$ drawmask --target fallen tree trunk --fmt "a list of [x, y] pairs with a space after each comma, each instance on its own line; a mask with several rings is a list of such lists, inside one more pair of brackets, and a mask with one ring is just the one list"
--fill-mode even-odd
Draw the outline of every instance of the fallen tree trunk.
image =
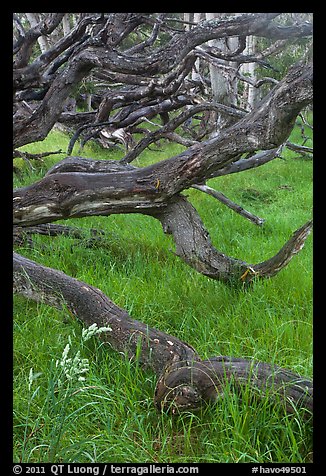
[[[311, 220], [298, 229], [279, 251], [276, 255], [266, 261], [255, 264], [248, 263], [242, 260], [227, 256], [216, 249], [211, 242], [210, 237], [196, 210], [185, 197], [178, 194], [168, 199], [159, 191], [160, 182], [152, 172], [151, 166], [141, 169], [137, 169], [128, 164], [113, 164], [108, 167], [127, 168], [122, 172], [97, 173], [69, 172], [58, 172], [57, 168], [39, 181], [30, 186], [14, 190], [14, 225], [26, 227], [68, 218], [96, 215], [107, 216], [114, 213], [140, 213], [152, 216], [160, 221], [164, 232], [172, 235], [176, 246], [176, 255], [199, 272], [211, 278], [225, 281], [234, 280], [250, 281], [255, 277], [269, 277], [274, 275], [287, 265], [293, 256], [301, 250], [312, 228]], [[84, 167], [89, 161], [85, 159], [80, 162], [80, 167]]]
[[174, 337], [151, 328], [145, 324], [131, 318], [126, 311], [118, 307], [100, 290], [69, 276], [62, 272], [40, 265], [14, 252], [14, 292], [21, 294], [28, 298], [39, 302], [43, 302], [60, 309], [64, 304], [72, 315], [84, 323], [87, 327], [95, 323], [100, 327], [109, 326], [113, 331], [103, 334], [103, 340], [112, 345], [114, 349], [120, 352], [126, 352], [131, 358], [138, 354], [137, 349], [141, 349], [139, 356], [140, 362], [153, 370], [159, 375], [163, 370], [167, 362], [174, 359], [188, 361], [192, 361], [198, 358], [195, 350], [190, 346]]
[[174, 410], [197, 409], [205, 402], [213, 403], [227, 391], [229, 382], [235, 389], [248, 388], [262, 396], [267, 395], [278, 400], [291, 413], [297, 406], [306, 410], [309, 416], [313, 409], [313, 385], [312, 381], [274, 365], [239, 358], [220, 356], [203, 361], [192, 346], [174, 337], [130, 317], [127, 312], [116, 305], [100, 290], [67, 275], [60, 271], [43, 266], [14, 253], [13, 275], [14, 279], [14, 291], [32, 300], [44, 302], [57, 308], [66, 307], [71, 314], [88, 327], [95, 323], [100, 327], [110, 327], [111, 331], [102, 334], [101, 339], [111, 345], [114, 350], [125, 353], [131, 358], [138, 358], [140, 363], [154, 371], [158, 378], [154, 400], [158, 409]]

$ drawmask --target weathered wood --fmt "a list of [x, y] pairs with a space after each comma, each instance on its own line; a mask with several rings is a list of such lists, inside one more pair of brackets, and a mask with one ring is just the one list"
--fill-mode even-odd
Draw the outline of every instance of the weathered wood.
[[142, 365], [153, 370], [158, 378], [154, 399], [156, 406], [160, 409], [179, 411], [199, 408], [205, 402], [210, 403], [218, 401], [229, 387], [229, 383], [234, 384], [234, 390], [248, 388], [261, 397], [274, 398], [290, 412], [295, 408], [303, 407], [310, 416], [313, 408], [313, 382], [308, 379], [274, 365], [232, 357], [219, 356], [203, 361], [192, 346], [174, 337], [130, 317], [127, 312], [116, 305], [102, 292], [98, 289], [58, 271], [41, 265], [14, 253], [13, 275], [14, 281], [14, 291], [32, 300], [44, 302], [59, 309], [63, 306], [87, 327], [95, 323], [100, 327], [110, 327], [111, 331], [104, 332], [100, 338], [118, 352], [126, 353], [130, 358], [137, 358]]
[[[108, 215], [116, 213], [140, 213], [150, 215], [161, 221], [165, 233], [172, 234], [176, 245], [176, 254], [188, 264], [201, 273], [214, 279], [251, 281], [254, 277], [270, 277], [280, 271], [302, 247], [312, 227], [312, 220], [295, 232], [293, 236], [274, 257], [257, 264], [253, 264], [227, 256], [216, 249], [211, 242], [209, 235], [194, 207], [182, 196], [175, 194], [170, 198], [168, 193], [161, 189], [161, 181], [158, 177], [163, 177], [163, 169], [172, 182], [171, 169], [166, 165], [170, 161], [166, 161], [139, 169], [130, 165], [109, 161], [95, 161], [71, 157], [53, 167], [43, 179], [23, 189], [16, 189], [14, 193], [14, 224], [20, 226], [30, 226], [55, 221], [62, 218], [79, 217], [94, 215]], [[168, 185], [168, 179], [162, 180]], [[106, 172], [96, 172], [102, 169]], [[161, 169], [162, 173], [156, 171]]]
[[165, 209], [160, 210], [155, 216], [161, 221], [164, 232], [172, 235], [176, 245], [176, 255], [199, 272], [213, 279], [235, 282], [240, 280], [247, 283], [256, 278], [264, 278], [273, 276], [289, 263], [293, 256], [301, 250], [307, 237], [312, 229], [312, 219], [293, 233], [292, 237], [285, 243], [278, 253], [271, 258], [258, 264], [251, 264], [239, 259], [229, 257], [218, 250], [213, 246], [208, 232], [205, 228], [195, 208], [182, 196], [173, 199]]
[[224, 130], [216, 137], [191, 147], [177, 156], [140, 169], [125, 169], [125, 172], [84, 174], [80, 173], [65, 173], [49, 175], [30, 186], [14, 191], [14, 223], [25, 226], [72, 216], [77, 217], [99, 214], [141, 212], [146, 213], [150, 210], [164, 206], [169, 199], [184, 189], [217, 175], [221, 169], [239, 160], [240, 154], [253, 152], [259, 148], [268, 149], [278, 147], [286, 140], [301, 109], [312, 100], [312, 68], [301, 64], [293, 68], [278, 85], [262, 102], [259, 108], [254, 110], [234, 125]]
[[[59, 231], [51, 222], [61, 219], [118, 213], [143, 213], [154, 217], [162, 223], [164, 232], [172, 234], [178, 256], [199, 272], [214, 279], [249, 282], [256, 277], [269, 277], [280, 271], [302, 247], [312, 227], [311, 220], [299, 228], [275, 256], [255, 265], [225, 255], [215, 248], [196, 210], [180, 193], [190, 187], [211, 178], [260, 165], [276, 157], [280, 147], [288, 138], [298, 115], [312, 100], [312, 65], [304, 61], [295, 65], [252, 112], [223, 111], [243, 116], [239, 121], [205, 142], [195, 144], [176, 156], [144, 168], [139, 168], [123, 163], [133, 159], [145, 146], [165, 133], [171, 135], [189, 113], [185, 112], [170, 121], [166, 116], [169, 111], [200, 102], [192, 111], [205, 106], [185, 81], [200, 51], [197, 47], [211, 39], [241, 36], [241, 45], [224, 60], [235, 60], [243, 50], [246, 34], [278, 39], [312, 35], [312, 25], [306, 23], [280, 27], [272, 22], [278, 13], [234, 15], [228, 18], [201, 22], [189, 31], [176, 33], [159, 48], [148, 51], [142, 49], [146, 42], [127, 51], [120, 43], [140, 25], [153, 21], [150, 16], [134, 13], [111, 13], [107, 14], [85, 14], [76, 27], [30, 63], [31, 47], [40, 35], [50, 33], [60, 22], [60, 13], [45, 17], [35, 30], [25, 33], [20, 27], [18, 40], [15, 45], [16, 60], [13, 78], [15, 91], [14, 124], [14, 146], [18, 147], [34, 141], [43, 140], [57, 121], [84, 121], [73, 137], [70, 146], [80, 133], [93, 128], [84, 141], [105, 124], [117, 128], [134, 126], [147, 117], [160, 113], [167, 120], [162, 129], [141, 141], [138, 148], [119, 163], [69, 157], [51, 169], [44, 178], [33, 184], [14, 191], [14, 224], [18, 227], [34, 227], [34, 231], [47, 225], [53, 234]], [[234, 382], [236, 387], [250, 386], [261, 394], [277, 395], [294, 405], [302, 405], [310, 412], [312, 408], [312, 383], [288, 371], [263, 363], [256, 363], [230, 357], [217, 357], [203, 362], [190, 345], [133, 319], [99, 290], [57, 271], [42, 266], [14, 254], [14, 290], [28, 298], [59, 307], [64, 303], [69, 312], [88, 326], [95, 322], [113, 329], [102, 337], [116, 350], [138, 358], [141, 363], [153, 369], [159, 377], [155, 400], [158, 407], [168, 408], [172, 403], [179, 409], [198, 407], [201, 402], [215, 400], [229, 382]], [[120, 82], [129, 86], [110, 92], [97, 111], [86, 114], [71, 115], [62, 112], [67, 99], [79, 82], [96, 71], [115, 86]], [[153, 26], [153, 41], [159, 26], [164, 29], [163, 18]], [[213, 51], [206, 50], [204, 56], [214, 55]], [[60, 232], [68, 231], [60, 224]]]
[[253, 214], [234, 202], [228, 198], [222, 193], [213, 189], [206, 185], [200, 185], [196, 184], [191, 187], [195, 189], [203, 192], [215, 198], [228, 207], [253, 223], [259, 226], [263, 224], [265, 220]]
[[291, 413], [300, 406], [308, 411], [307, 416], [311, 415], [313, 408], [313, 384], [311, 380], [302, 377], [286, 369], [263, 362], [226, 356], [219, 356], [204, 361], [196, 360], [190, 365], [186, 362], [176, 362], [168, 365], [162, 376], [158, 379], [155, 392], [155, 402], [158, 408], [168, 409], [174, 411], [197, 409], [203, 402], [214, 403], [224, 396], [226, 391], [239, 391], [250, 388], [252, 395], [258, 395], [277, 402], [280, 406], [284, 406], [285, 410]]
[[[63, 13], [45, 19], [23, 36], [20, 32], [19, 48], [15, 48], [16, 57], [13, 78], [14, 89], [18, 106], [21, 91], [40, 89], [46, 92], [38, 99], [42, 101], [35, 110], [28, 114], [15, 114], [14, 129], [14, 147], [19, 147], [31, 142], [43, 140], [58, 120], [64, 108], [65, 101], [72, 92], [76, 84], [95, 70], [105, 70], [106, 76], [128, 84], [133, 81], [140, 86], [136, 91], [122, 91], [103, 102], [100, 110], [94, 115], [98, 121], [100, 117], [107, 117], [113, 107], [129, 107], [130, 102], [146, 99], [139, 107], [149, 110], [153, 97], [169, 100], [172, 93], [176, 96], [180, 84], [196, 59], [195, 50], [197, 46], [215, 38], [224, 38], [230, 36], [238, 36], [242, 38], [249, 35], [272, 38], [293, 38], [312, 35], [312, 25], [308, 23], [280, 27], [272, 22], [280, 13], [246, 13], [219, 20], [201, 22], [189, 31], [173, 35], [165, 45], [152, 51], [139, 53], [137, 49], [121, 50], [117, 48], [126, 36], [147, 21], [146, 15], [132, 13], [88, 14], [66, 35], [53, 44], [49, 49], [28, 64], [33, 45], [40, 35], [50, 33], [64, 17]], [[91, 36], [85, 32], [88, 24], [93, 26]], [[121, 123], [117, 123], [116, 128], [126, 127]], [[136, 119], [131, 116], [128, 121]]]
[[97, 322], [99, 327], [110, 327], [113, 331], [104, 333], [101, 338], [119, 352], [127, 353], [131, 357], [138, 356], [140, 363], [150, 368], [160, 375], [168, 362], [179, 360], [192, 362], [198, 358], [195, 350], [189, 345], [174, 337], [152, 328], [146, 324], [131, 318], [125, 310], [120, 308], [109, 299], [103, 292], [96, 288], [69, 276], [62, 272], [41, 265], [14, 252], [13, 272], [14, 278], [14, 292], [36, 301], [44, 302], [59, 309], [64, 305], [73, 316], [77, 318], [87, 327]]
[[200, 104], [193, 106], [169, 121], [162, 127], [158, 130], [150, 133], [143, 139], [137, 143], [138, 144], [119, 161], [122, 163], [130, 163], [144, 150], [152, 143], [172, 132], [185, 121], [196, 113], [208, 110], [223, 112], [232, 116], [243, 117], [244, 113], [236, 109], [212, 102], [208, 102], [206, 103]]
[[91, 228], [86, 230], [78, 227], [49, 223], [28, 227], [21, 227], [15, 226], [13, 232], [13, 245], [21, 246], [26, 243], [32, 247], [33, 243], [30, 236], [36, 234], [54, 237], [59, 236], [65, 236], [76, 239], [87, 239], [87, 244], [96, 243], [99, 237], [104, 235], [105, 231]]

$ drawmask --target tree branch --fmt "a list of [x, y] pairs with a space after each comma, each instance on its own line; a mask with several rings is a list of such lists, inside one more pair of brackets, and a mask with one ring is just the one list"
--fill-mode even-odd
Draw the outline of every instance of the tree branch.
[[251, 266], [249, 270], [253, 272], [253, 275], [257, 275], [263, 277], [271, 277], [278, 273], [281, 269], [287, 265], [294, 255], [298, 253], [303, 247], [306, 239], [312, 230], [313, 222], [314, 221], [310, 220], [293, 233], [292, 237], [290, 238], [276, 255], [269, 259], [261, 263]]
[[313, 410], [313, 386], [311, 381], [280, 367], [262, 362], [226, 356], [217, 356], [204, 361], [196, 360], [190, 365], [186, 362], [181, 361], [168, 365], [165, 371], [157, 383], [155, 393], [155, 403], [158, 409], [167, 409], [175, 413], [181, 410], [192, 410], [198, 408], [202, 401], [209, 403], [218, 403], [220, 399], [224, 397], [227, 391], [234, 391], [238, 393], [249, 387], [252, 395], [256, 395], [260, 398], [267, 395], [269, 399], [283, 406], [288, 413], [294, 413], [296, 408], [301, 407], [308, 411], [305, 415], [308, 419]]
[[312, 220], [308, 222], [296, 231], [276, 255], [269, 259], [257, 264], [250, 264], [244, 261], [227, 256], [216, 249], [211, 242], [209, 234], [205, 228], [195, 208], [182, 195], [170, 201], [167, 207], [158, 212], [154, 216], [161, 221], [164, 232], [172, 235], [176, 246], [175, 254], [197, 271], [213, 279], [235, 282], [250, 282], [253, 278], [268, 277], [273, 276], [286, 266], [289, 262], [303, 247], [304, 243], [312, 228]]
[[262, 225], [265, 220], [254, 215], [246, 210], [242, 207], [226, 197], [223, 193], [217, 191], [206, 185], [201, 185], [195, 184], [197, 185], [192, 185], [192, 188], [196, 189], [205, 193], [212, 196], [230, 208], [234, 211], [250, 221], [257, 225]]
[[210, 102], [211, 103], [206, 102], [191, 107], [171, 120], [158, 130], [152, 132], [143, 139], [124, 157], [119, 161], [122, 163], [130, 163], [144, 150], [152, 143], [163, 137], [168, 133], [172, 132], [189, 118], [198, 113], [207, 110], [212, 110], [239, 117], [243, 117], [245, 113], [243, 113], [233, 108], [221, 104]]
[[259, 152], [247, 158], [242, 158], [218, 170], [218, 172], [214, 173], [214, 177], [216, 177], [240, 172], [261, 166], [276, 158], [280, 156], [281, 151], [284, 145], [282, 144], [281, 146], [276, 148], [264, 151]]
[[[40, 36], [49, 34], [58, 26], [62, 19], [65, 13], [55, 13], [51, 14], [47, 14], [44, 19], [37, 24], [26, 33], [22, 44], [15, 59], [15, 68], [22, 68], [26, 66], [32, 52], [32, 48], [35, 43]], [[14, 76], [15, 79], [15, 73]]]
[[67, 275], [60, 271], [43, 266], [14, 252], [13, 272], [14, 276], [14, 292], [38, 302], [43, 302], [49, 305], [60, 309], [65, 305], [69, 312], [87, 326], [97, 323], [99, 327], [109, 327], [113, 330], [104, 334], [103, 340], [111, 345], [115, 351], [126, 353], [131, 358], [138, 356], [140, 363], [151, 369], [158, 375], [163, 371], [167, 363], [171, 361], [181, 360], [192, 361], [198, 358], [196, 351], [189, 345], [172, 336], [151, 328], [146, 324], [131, 318], [125, 310], [120, 308], [116, 305], [98, 289]]
[[[173, 36], [165, 46], [148, 55], [135, 54], [133, 57], [112, 47], [129, 31], [133, 29], [141, 20], [139, 16], [125, 26], [119, 17], [118, 21], [119, 25], [113, 43], [103, 46], [105, 31], [99, 32], [88, 42], [80, 44], [76, 50], [70, 55], [63, 72], [54, 75], [50, 78], [43, 78], [40, 72], [40, 68], [34, 65], [30, 75], [24, 75], [20, 67], [14, 71], [14, 86], [16, 90], [22, 87], [48, 87], [47, 91], [40, 106], [27, 117], [16, 117], [14, 128], [14, 146], [19, 147], [27, 143], [43, 139], [52, 128], [61, 113], [65, 101], [75, 86], [95, 68], [100, 68], [126, 75], [127, 80], [132, 75], [146, 75], [152, 77], [156, 75], [169, 73], [174, 70], [179, 71], [180, 65], [185, 61], [189, 67], [196, 57], [187, 56], [196, 46], [214, 38], [233, 36], [242, 36], [256, 34], [260, 36], [264, 36], [265, 29], [278, 14], [250, 14], [236, 15], [230, 18], [221, 20], [213, 20], [202, 22], [187, 32]], [[128, 124], [116, 124], [120, 128], [134, 123], [138, 118], [133, 118], [131, 113]], [[173, 83], [172, 77], [168, 78], [172, 89], [178, 84], [178, 79]], [[181, 81], [186, 70], [182, 64], [182, 72], [179, 79]], [[68, 40], [63, 38], [59, 51], [63, 48], [62, 44]], [[301, 29], [292, 29], [292, 33], [297, 32]], [[146, 79], [144, 85], [149, 84]], [[145, 114], [141, 113], [139, 117]]]
[[313, 385], [312, 381], [274, 365], [237, 358], [220, 356], [203, 361], [192, 346], [174, 337], [131, 318], [126, 311], [118, 307], [98, 289], [58, 271], [41, 265], [14, 253], [13, 274], [15, 292], [35, 301], [40, 301], [57, 308], [65, 307], [71, 315], [79, 319], [84, 325], [89, 326], [95, 323], [100, 327], [108, 327], [112, 330], [101, 334], [100, 338], [115, 350], [139, 361], [144, 366], [153, 370], [158, 378], [155, 394], [155, 403], [158, 409], [180, 411], [199, 408], [204, 402], [213, 403], [223, 396], [232, 383], [235, 391], [239, 391], [243, 388], [250, 388], [252, 393], [264, 398], [267, 393], [269, 398], [277, 398], [277, 402], [289, 412], [301, 407], [305, 410], [305, 415], [310, 417], [313, 407]]
[[303, 155], [309, 154], [313, 154], [313, 148], [305, 146], [292, 143], [288, 141], [286, 141], [285, 144], [285, 146], [289, 149], [299, 153]]

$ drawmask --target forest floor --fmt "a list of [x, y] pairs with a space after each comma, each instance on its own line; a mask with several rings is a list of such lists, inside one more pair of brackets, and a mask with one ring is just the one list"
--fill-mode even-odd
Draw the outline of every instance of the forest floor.
[[[173, 415], [158, 412], [152, 404], [156, 377], [94, 338], [83, 340], [81, 325], [64, 310], [60, 311], [14, 296], [14, 461], [66, 463], [117, 462], [141, 463], [260, 462], [304, 463], [312, 461], [312, 427], [297, 413], [289, 417], [265, 397], [260, 400], [227, 392], [217, 405], [204, 407], [198, 412]], [[171, 237], [164, 235], [160, 222], [150, 217], [135, 214], [84, 218], [58, 222], [86, 229], [95, 228], [106, 232], [98, 240], [33, 236], [34, 247], [20, 246], [16, 251], [44, 265], [58, 269], [102, 290], [107, 296], [137, 319], [183, 340], [194, 346], [203, 358], [224, 355], [260, 360], [285, 367], [303, 376], [312, 377], [312, 237], [308, 238], [304, 248], [285, 269], [271, 279], [254, 281], [251, 287], [236, 286], [212, 280], [196, 272], [173, 254], [174, 245]], [[285, 150], [281, 159], [276, 159], [259, 168], [210, 180], [208, 184], [265, 221], [262, 226], [255, 225], [212, 198], [193, 188], [185, 192], [198, 211], [216, 247], [225, 254], [253, 263], [260, 262], [275, 254], [296, 229], [312, 217], [312, 161], [296, 157], [295, 153]], [[22, 174], [15, 176], [14, 187], [22, 187], [42, 177], [49, 167], [66, 156], [61, 154], [44, 158], [44, 162], [31, 162], [32, 167], [21, 159], [14, 159]], [[34, 153], [67, 148], [69, 137], [54, 130], [44, 141], [28, 145], [21, 149]], [[162, 142], [160, 150], [145, 151], [134, 164], [141, 166], [175, 155], [183, 150], [183, 146]], [[60, 365], [69, 343], [68, 359], [85, 359], [84, 380], [66, 378]], [[123, 157], [122, 149], [106, 150], [88, 143], [80, 155], [97, 159], [114, 159]], [[291, 140], [299, 139], [300, 133], [297, 128]]]

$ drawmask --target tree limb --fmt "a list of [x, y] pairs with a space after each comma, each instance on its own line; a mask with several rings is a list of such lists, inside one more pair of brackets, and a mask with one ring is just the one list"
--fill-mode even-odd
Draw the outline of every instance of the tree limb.
[[235, 282], [240, 281], [248, 283], [255, 278], [270, 277], [278, 273], [302, 248], [306, 239], [312, 228], [311, 220], [297, 230], [276, 255], [269, 259], [257, 264], [251, 264], [244, 261], [227, 256], [216, 249], [211, 242], [209, 234], [205, 228], [195, 208], [182, 195], [170, 201], [167, 207], [158, 212], [154, 216], [161, 221], [165, 233], [172, 235], [176, 246], [175, 254], [185, 262], [199, 272], [213, 279]]
[[223, 193], [217, 191], [206, 185], [200, 185], [196, 184], [191, 187], [205, 193], [212, 196], [230, 208], [234, 211], [250, 221], [257, 225], [262, 225], [265, 220], [249, 212], [242, 207], [226, 197]]
[[285, 144], [285, 146], [289, 149], [304, 155], [309, 154], [313, 154], [313, 148], [297, 144], [292, 143], [288, 141], [286, 141]]
[[[143, 168], [131, 167], [127, 168], [120, 164], [120, 171], [99, 173], [93, 168], [94, 173], [82, 172], [72, 173], [60, 170], [60, 163], [53, 172], [34, 184], [14, 191], [14, 225], [27, 226], [50, 222], [71, 217], [80, 217], [94, 215], [109, 215], [113, 213], [141, 213], [155, 216], [162, 221], [164, 229], [172, 230], [177, 246], [177, 254], [198, 271], [215, 279], [249, 279], [250, 275], [244, 273], [251, 268], [259, 275], [270, 275], [284, 266], [293, 255], [297, 244], [296, 239], [280, 252], [274, 262], [262, 263], [256, 267], [239, 260], [227, 257], [213, 248], [208, 239], [208, 235], [194, 209], [179, 197], [180, 191], [218, 175], [222, 169], [238, 161], [241, 154], [250, 153], [258, 149], [269, 149], [258, 158], [242, 159], [257, 163], [273, 159], [277, 154], [279, 146], [286, 140], [301, 109], [311, 101], [312, 93], [312, 68], [301, 63], [292, 69], [288, 73], [261, 103], [259, 107], [246, 115], [234, 125], [220, 132], [218, 136], [191, 147], [177, 156]], [[189, 247], [191, 240], [187, 242], [186, 229], [192, 237], [196, 236], [193, 246]]]
[[13, 272], [14, 276], [14, 292], [38, 302], [43, 302], [49, 305], [61, 309], [64, 305], [72, 315], [77, 318], [87, 326], [97, 323], [99, 327], [109, 327], [113, 330], [104, 334], [103, 340], [111, 345], [115, 351], [126, 353], [131, 359], [138, 355], [140, 363], [151, 369], [159, 376], [168, 362], [179, 360], [193, 361], [197, 359], [197, 353], [191, 346], [179, 340], [174, 337], [152, 328], [142, 322], [132, 319], [125, 310], [120, 308], [111, 301], [103, 292], [96, 288], [69, 276], [62, 272], [41, 265], [14, 252]]
[[276, 148], [264, 151], [259, 152], [246, 158], [241, 158], [220, 169], [217, 173], [214, 174], [214, 177], [217, 177], [234, 173], [238, 173], [249, 169], [258, 167], [280, 156], [281, 151], [283, 147], [283, 143], [281, 146]]
[[212, 102], [207, 102], [192, 106], [168, 122], [158, 130], [152, 132], [143, 139], [124, 157], [119, 161], [122, 163], [131, 163], [142, 151], [146, 149], [146, 147], [160, 138], [173, 131], [188, 119], [199, 112], [210, 110], [217, 111], [237, 117], [243, 117], [245, 114], [233, 108], [220, 104]]
[[[112, 37], [110, 37], [111, 30], [100, 29], [95, 35], [79, 45], [69, 56], [64, 69], [61, 73], [44, 77], [37, 63], [29, 70], [29, 74], [24, 74], [23, 68], [17, 66], [14, 72], [14, 89], [34, 87], [48, 87], [47, 91], [40, 106], [27, 117], [16, 118], [14, 126], [14, 146], [19, 147], [27, 143], [42, 140], [52, 128], [62, 111], [64, 103], [75, 86], [95, 68], [106, 69], [124, 75], [128, 81], [131, 75], [152, 77], [170, 72], [186, 61], [190, 65], [194, 58], [186, 58], [196, 46], [215, 38], [223, 38], [229, 36], [264, 35], [266, 29], [278, 14], [265, 13], [261, 14], [250, 13], [235, 16], [221, 20], [213, 20], [201, 22], [189, 31], [174, 35], [165, 46], [156, 50], [148, 55], [135, 54], [131, 56], [114, 48], [124, 37], [128, 33], [145, 19], [140, 15], [130, 14], [132, 18], [127, 17], [127, 21], [123, 22], [126, 14], [121, 14], [116, 18], [114, 14], [104, 21], [112, 23]], [[310, 26], [306, 24], [306, 28], [294, 28], [287, 32], [296, 35], [310, 32]], [[70, 40], [65, 37], [58, 47], [60, 51], [68, 45]], [[268, 30], [270, 37], [274, 30], [279, 34], [279, 28]], [[125, 127], [122, 123], [117, 127]], [[144, 85], [148, 84], [146, 77]]]
[[109, 344], [113, 349], [139, 361], [142, 365], [153, 370], [158, 378], [154, 400], [158, 409], [180, 411], [199, 408], [204, 402], [213, 403], [222, 398], [226, 391], [230, 391], [230, 382], [236, 392], [249, 387], [252, 393], [264, 398], [267, 393], [268, 398], [277, 398], [277, 402], [289, 412], [293, 412], [297, 408], [304, 408], [306, 416], [310, 416], [313, 409], [313, 385], [312, 381], [274, 365], [231, 357], [220, 356], [203, 361], [192, 346], [174, 337], [131, 318], [126, 311], [117, 306], [98, 289], [58, 271], [41, 265], [14, 253], [13, 274], [15, 292], [35, 301], [42, 302], [57, 308], [65, 307], [71, 315], [79, 319], [84, 325], [89, 326], [95, 323], [100, 327], [110, 327], [111, 331], [101, 334], [100, 339]]
[[[65, 13], [54, 13], [52, 14], [48, 14], [38, 23], [32, 28], [26, 32], [24, 37], [23, 42], [15, 59], [15, 68], [22, 68], [26, 66], [32, 52], [32, 47], [40, 36], [50, 34], [58, 25], [61, 21]], [[15, 80], [15, 73], [14, 78]]]

